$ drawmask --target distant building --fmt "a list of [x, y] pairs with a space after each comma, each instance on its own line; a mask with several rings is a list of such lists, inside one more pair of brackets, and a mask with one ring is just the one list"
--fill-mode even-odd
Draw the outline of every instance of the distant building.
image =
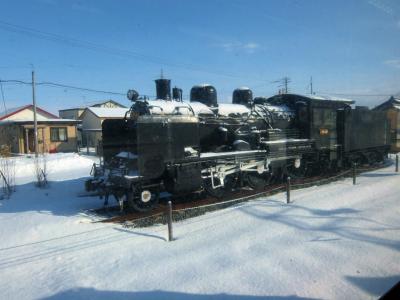
[[92, 105], [89, 106], [91, 107], [96, 107], [113, 108], [127, 108], [127, 107], [115, 101], [110, 99], [111, 100], [104, 101], [106, 102], [102, 102]]
[[[38, 140], [38, 149], [39, 153], [54, 152], [73, 152], [77, 150], [77, 125], [81, 121], [70, 119], [62, 119], [38, 107], [37, 108]], [[33, 105], [26, 105], [16, 108], [10, 109], [0, 114], [0, 145], [10, 145], [12, 153], [34, 153], [34, 126]]]
[[[59, 116], [62, 118], [73, 119], [78, 120], [84, 111], [86, 107], [76, 107], [78, 108], [74, 108], [59, 110]], [[114, 108], [126, 108], [125, 106], [113, 100], [108, 100], [106, 101], [95, 104], [89, 106], [91, 107], [95, 107]]]
[[84, 110], [79, 119], [83, 121], [81, 126], [82, 130], [82, 137], [84, 144], [92, 147], [96, 147], [102, 138], [101, 131], [103, 121], [107, 119], [120, 119], [124, 118], [125, 114], [130, 109], [126, 108], [114, 107], [115, 108], [99, 107], [89, 107]]
[[385, 111], [390, 122], [391, 132], [391, 145], [392, 143], [391, 150], [393, 152], [400, 152], [400, 97], [396, 97], [392, 96], [388, 100], [374, 108], [374, 110]]

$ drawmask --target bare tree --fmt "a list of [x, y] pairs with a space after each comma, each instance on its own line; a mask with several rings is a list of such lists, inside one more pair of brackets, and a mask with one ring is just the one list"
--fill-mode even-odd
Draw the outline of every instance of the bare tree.
[[2, 145], [0, 148], [0, 175], [1, 189], [3, 194], [6, 198], [10, 198], [12, 193], [15, 191], [15, 160], [11, 156], [10, 147], [6, 145]]
[[41, 188], [43, 188], [47, 186], [48, 182], [47, 178], [48, 174], [47, 163], [47, 154], [43, 153], [44, 154], [41, 154], [37, 157], [35, 157], [34, 165], [36, 178], [36, 185]]

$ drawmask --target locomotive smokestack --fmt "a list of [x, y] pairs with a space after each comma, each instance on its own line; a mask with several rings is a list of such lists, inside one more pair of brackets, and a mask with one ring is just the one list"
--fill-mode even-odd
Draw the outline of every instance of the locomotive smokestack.
[[197, 85], [193, 86], [190, 92], [190, 101], [193, 102], [200, 102], [210, 107], [216, 107], [218, 106], [217, 101], [217, 93], [216, 88], [208, 84], [200, 84], [202, 85]]
[[253, 95], [251, 90], [247, 87], [243, 87], [236, 89], [233, 91], [232, 102], [234, 104], [251, 105], [253, 101]]
[[171, 88], [170, 86], [171, 80], [167, 79], [160, 78], [160, 79], [155, 80], [156, 86], [157, 99], [170, 100], [171, 100]]
[[172, 89], [173, 99], [177, 101], [181, 101], [182, 103], [182, 89], [175, 87]]

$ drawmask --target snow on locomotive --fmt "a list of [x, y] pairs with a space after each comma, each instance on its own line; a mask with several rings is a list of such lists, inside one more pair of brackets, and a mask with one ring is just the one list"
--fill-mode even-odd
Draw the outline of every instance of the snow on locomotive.
[[388, 151], [387, 122], [383, 114], [363, 108], [350, 109], [354, 101], [288, 94], [277, 95], [270, 98], [257, 97], [253, 99], [252, 91], [248, 88], [238, 88], [233, 93], [232, 104], [218, 103], [216, 88], [207, 84], [194, 86], [190, 93], [190, 102], [182, 102], [182, 89], [174, 88], [171, 98], [170, 79], [156, 79], [157, 100], [141, 99], [136, 91], [130, 90], [127, 95], [133, 104], [123, 120], [104, 120], [102, 127], [104, 164], [95, 167], [94, 177], [86, 182], [86, 190], [98, 190], [107, 200], [111, 195], [135, 211], [148, 211], [157, 205], [161, 191], [175, 195], [184, 195], [203, 190], [214, 197], [221, 197], [240, 184], [256, 189], [264, 187], [274, 178], [281, 178], [285, 176], [304, 176], [311, 170], [343, 167], [354, 161], [381, 161]]

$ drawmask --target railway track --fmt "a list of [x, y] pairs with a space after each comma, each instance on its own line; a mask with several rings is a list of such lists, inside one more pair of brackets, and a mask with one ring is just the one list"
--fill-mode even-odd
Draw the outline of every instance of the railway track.
[[[120, 206], [115, 206], [90, 210], [91, 213], [104, 218], [97, 222], [122, 224], [127, 227], [144, 227], [156, 224], [164, 224], [168, 221], [166, 219], [167, 203], [169, 199], [173, 204], [173, 221], [178, 221], [197, 216], [213, 211], [225, 208], [246, 201], [265, 196], [269, 196], [286, 190], [286, 183], [280, 183], [266, 186], [263, 190], [239, 189], [220, 199], [208, 196], [196, 199], [192, 198], [176, 198], [172, 197], [161, 198], [158, 206], [150, 212], [143, 213], [137, 212], [120, 212]], [[352, 176], [353, 170], [349, 169], [332, 174], [319, 175], [302, 179], [295, 179], [291, 181], [291, 190], [295, 190], [312, 186], [325, 184]], [[356, 169], [356, 174], [379, 169], [390, 165], [390, 163], [384, 163], [377, 166], [369, 166]]]

